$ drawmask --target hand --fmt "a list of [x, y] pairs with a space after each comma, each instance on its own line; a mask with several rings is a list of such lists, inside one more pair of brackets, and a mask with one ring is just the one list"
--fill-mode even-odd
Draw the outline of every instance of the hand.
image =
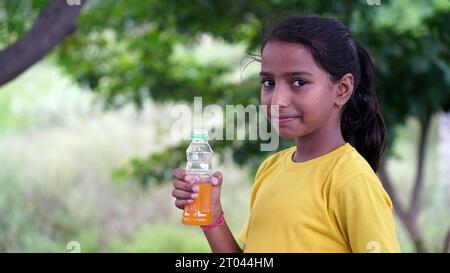
[[[199, 188], [195, 183], [195, 178], [188, 175], [185, 169], [181, 168], [177, 168], [172, 172], [176, 179], [173, 183], [173, 187], [172, 196], [176, 198], [175, 205], [177, 208], [182, 209], [187, 205], [192, 203], [198, 196], [197, 196]], [[212, 213], [213, 221], [218, 219], [222, 211], [220, 200], [220, 196], [223, 177], [221, 172], [217, 171], [211, 176], [212, 192], [211, 200], [212, 204]]]

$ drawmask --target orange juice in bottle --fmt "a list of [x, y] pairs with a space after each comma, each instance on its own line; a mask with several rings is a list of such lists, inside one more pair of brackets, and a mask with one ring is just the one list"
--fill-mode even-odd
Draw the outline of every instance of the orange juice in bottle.
[[196, 199], [192, 203], [185, 206], [183, 214], [183, 220], [182, 220], [184, 224], [195, 225], [208, 225], [212, 223], [211, 200], [211, 194], [212, 186], [210, 182], [199, 182], [198, 185], [199, 185], [198, 198]]
[[186, 169], [188, 175], [194, 177], [195, 183], [199, 186], [198, 197], [190, 204], [184, 207], [182, 222], [185, 224], [194, 225], [207, 225], [212, 223], [211, 196], [212, 186], [210, 180], [212, 173], [212, 158], [213, 152], [208, 142], [208, 131], [205, 129], [197, 129], [192, 136], [192, 141], [186, 151], [187, 157], [187, 164]]

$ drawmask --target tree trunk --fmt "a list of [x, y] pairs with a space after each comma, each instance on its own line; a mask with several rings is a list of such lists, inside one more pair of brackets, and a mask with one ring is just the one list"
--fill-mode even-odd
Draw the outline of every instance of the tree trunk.
[[443, 253], [447, 253], [450, 252], [450, 228], [448, 231], [444, 242]]
[[411, 214], [406, 211], [398, 198], [396, 189], [386, 171], [385, 161], [383, 161], [378, 172], [378, 175], [391, 199], [394, 207], [394, 211], [398, 216], [408, 233], [415, 246], [417, 252], [425, 252], [425, 248], [421, 233], [417, 226], [416, 220], [415, 218], [411, 218]]
[[72, 34], [76, 29], [76, 23], [79, 13], [86, 0], [80, 1], [78, 6], [76, 1], [54, 0], [40, 11], [37, 19], [31, 29], [21, 36], [16, 42], [0, 52], [0, 86], [12, 80], [41, 59], [50, 52], [68, 36]]
[[426, 155], [425, 155], [427, 140], [428, 142], [429, 129], [431, 122], [431, 113], [427, 113], [424, 119], [419, 119], [420, 123], [420, 135], [418, 151], [417, 162], [416, 175], [413, 192], [412, 191], [410, 211], [411, 218], [415, 219], [417, 216], [421, 201], [420, 199], [423, 191], [424, 165]]
[[425, 252], [427, 251], [423, 237], [417, 224], [417, 218], [420, 208], [420, 200], [423, 191], [424, 175], [424, 164], [426, 160], [425, 154], [426, 150], [429, 130], [432, 114], [428, 112], [424, 119], [420, 121], [420, 137], [418, 147], [418, 151], [416, 173], [412, 195], [410, 201], [409, 211], [401, 204], [395, 187], [391, 181], [386, 171], [385, 160], [382, 161], [378, 174], [393, 203], [394, 209], [399, 218], [402, 222], [415, 246], [417, 252]]

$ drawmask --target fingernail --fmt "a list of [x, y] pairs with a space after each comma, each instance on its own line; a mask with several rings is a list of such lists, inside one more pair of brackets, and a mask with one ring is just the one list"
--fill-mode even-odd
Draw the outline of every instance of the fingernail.
[[198, 186], [195, 186], [191, 189], [195, 192], [198, 192], [199, 188]]
[[211, 183], [214, 185], [218, 184], [218, 179], [216, 177], [212, 177], [211, 179]]
[[199, 196], [197, 194], [191, 194], [191, 198], [195, 199]]

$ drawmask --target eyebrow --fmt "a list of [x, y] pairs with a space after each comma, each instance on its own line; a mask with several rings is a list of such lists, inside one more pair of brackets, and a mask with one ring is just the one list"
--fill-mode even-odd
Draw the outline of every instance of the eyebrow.
[[[293, 76], [307, 75], [311, 76], [313, 75], [309, 72], [305, 71], [294, 71], [292, 72], [288, 72], [283, 74], [283, 76], [287, 77], [290, 76], [292, 77]], [[274, 74], [266, 71], [262, 71], [258, 74], [261, 76], [274, 76]]]

